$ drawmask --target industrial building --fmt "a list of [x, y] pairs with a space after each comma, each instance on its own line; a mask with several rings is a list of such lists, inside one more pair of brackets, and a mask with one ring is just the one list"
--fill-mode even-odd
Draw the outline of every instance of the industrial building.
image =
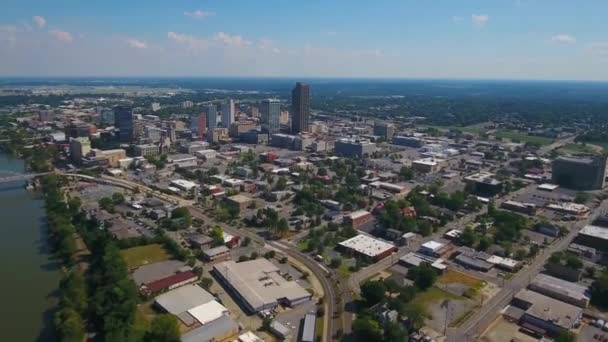
[[531, 215], [535, 215], [537, 211], [537, 207], [535, 204], [531, 203], [520, 202], [511, 200], [507, 200], [509, 201], [506, 201], [501, 204], [501, 208], [524, 214]]
[[239, 194], [232, 196], [225, 199], [226, 203], [229, 205], [239, 209], [241, 211], [246, 209], [253, 201], [253, 199], [247, 196]]
[[189, 313], [189, 310], [210, 302], [215, 301], [215, 297], [195, 283], [190, 285], [186, 285], [157, 296], [154, 300], [154, 305], [162, 310], [175, 316], [183, 323], [187, 326], [191, 326], [196, 323], [196, 319]]
[[449, 247], [442, 243], [431, 240], [422, 244], [419, 250], [420, 253], [433, 257], [440, 257], [446, 253]]
[[253, 313], [274, 308], [280, 304], [287, 306], [295, 306], [311, 299], [312, 295], [296, 282], [287, 280], [276, 266], [266, 259], [262, 258], [238, 263], [231, 261], [227, 261], [214, 265], [213, 271], [219, 280], [230, 292], [235, 298], [239, 302], [249, 311]]
[[228, 247], [224, 245], [223, 245], [206, 250], [205, 249], [202, 253], [202, 257], [205, 261], [210, 262], [224, 261], [230, 259], [230, 251]]
[[374, 261], [377, 261], [389, 256], [396, 250], [395, 246], [389, 243], [361, 234], [341, 242], [338, 244], [338, 248], [340, 249], [345, 253], [358, 255]]
[[225, 342], [232, 341], [239, 335], [239, 325], [228, 316], [223, 314], [221, 317], [186, 333], [181, 336], [181, 342], [199, 342], [204, 341]]
[[608, 228], [592, 225], [588, 225], [579, 231], [579, 232], [575, 240], [576, 243], [585, 246], [594, 248], [603, 252], [608, 252]]
[[587, 288], [578, 284], [570, 282], [544, 274], [538, 274], [534, 279], [529, 286], [530, 289], [545, 295], [556, 299], [585, 309], [589, 304], [590, 297], [587, 294]]
[[312, 314], [306, 314], [304, 319], [300, 341], [303, 342], [314, 342], [315, 340], [315, 330], [316, 316]]
[[517, 293], [511, 304], [523, 311], [519, 320], [522, 327], [541, 335], [558, 336], [561, 332], [573, 329], [582, 316], [583, 309], [527, 289], [523, 289]]
[[495, 195], [501, 192], [503, 186], [503, 182], [496, 179], [495, 174], [487, 172], [479, 172], [468, 176], [464, 178], [465, 183], [475, 185], [475, 191], [478, 193], [491, 196]]
[[606, 168], [606, 156], [599, 156], [591, 158], [560, 157], [553, 161], [552, 168], [552, 182], [566, 188], [578, 190], [594, 190], [601, 189], [605, 186]]

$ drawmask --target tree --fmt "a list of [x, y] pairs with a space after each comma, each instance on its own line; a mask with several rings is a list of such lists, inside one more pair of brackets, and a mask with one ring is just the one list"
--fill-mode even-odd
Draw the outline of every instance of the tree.
[[264, 258], [269, 259], [271, 259], [275, 257], [276, 253], [274, 250], [271, 250], [269, 251], [264, 254]]
[[213, 283], [213, 279], [211, 278], [206, 277], [202, 277], [200, 280], [200, 284], [204, 289], [209, 290]]
[[125, 202], [125, 198], [123, 194], [119, 192], [116, 192], [112, 194], [112, 200], [113, 204], [117, 205], [122, 204]]
[[99, 207], [111, 213], [115, 212], [114, 211], [114, 207], [113, 206], [114, 204], [111, 198], [106, 197], [102, 197], [98, 202]]
[[192, 223], [192, 216], [188, 208], [184, 207], [179, 207], [173, 210], [171, 215], [172, 219], [183, 219], [183, 224], [185, 227], [189, 227]]
[[378, 322], [374, 320], [370, 317], [366, 315], [360, 315], [354, 320], [352, 327], [354, 336], [356, 341], [367, 342], [379, 342], [383, 340], [382, 332]]
[[71, 307], [65, 307], [55, 314], [54, 323], [61, 342], [80, 342], [84, 340], [85, 330], [84, 323], [79, 313]]
[[407, 332], [403, 327], [401, 324], [394, 322], [389, 322], [384, 329], [384, 341], [406, 341], [407, 333]]
[[242, 242], [241, 245], [245, 247], [249, 245], [251, 242], [251, 238], [249, 237], [245, 237]]
[[223, 231], [220, 226], [215, 226], [208, 235], [213, 239], [213, 245], [216, 246], [220, 246], [224, 244], [224, 237]]
[[380, 281], [366, 281], [361, 287], [361, 295], [367, 307], [370, 307], [380, 302], [385, 298], [386, 290], [386, 286]]
[[459, 237], [459, 241], [462, 245], [471, 247], [475, 243], [476, 239], [475, 233], [474, 232], [470, 227], [466, 227], [463, 232]]
[[525, 249], [521, 248], [519, 249], [517, 249], [514, 256], [515, 260], [522, 260], [526, 257], [527, 253], [527, 251]]
[[178, 324], [177, 320], [174, 315], [166, 314], [160, 314], [155, 317], [152, 321], [150, 325], [150, 331], [146, 335], [145, 340], [151, 342], [180, 342], [180, 333]]
[[591, 299], [591, 303], [600, 308], [604, 309], [608, 309], [608, 270], [604, 270], [600, 275], [600, 276], [595, 279], [590, 288]]
[[490, 247], [491, 243], [491, 241], [489, 237], [483, 236], [479, 241], [476, 249], [479, 251], [485, 251]]
[[287, 180], [285, 177], [281, 176], [278, 180], [275, 186], [275, 190], [280, 191], [282, 191], [286, 189], [287, 187]]
[[420, 303], [414, 302], [409, 302], [406, 306], [404, 315], [408, 318], [413, 329], [416, 331], [423, 327], [425, 322], [425, 316], [426, 312], [424, 308]]
[[417, 287], [422, 290], [425, 290], [432, 286], [436, 280], [437, 276], [436, 272], [429, 263], [421, 263], [419, 266], [411, 268], [408, 273], [408, 277], [412, 279]]
[[569, 331], [561, 331], [560, 333], [555, 340], [555, 342], [574, 342], [577, 340], [575, 334]]
[[587, 193], [583, 192], [579, 192], [575, 195], [574, 202], [576, 203], [583, 204], [590, 200], [590, 195]]
[[342, 258], [338, 257], [334, 257], [336, 258], [332, 258], [330, 263], [330, 267], [335, 268], [337, 268], [341, 266], [342, 262]]
[[579, 270], [584, 266], [582, 261], [577, 257], [571, 254], [567, 254], [566, 259], [566, 266], [576, 270]]

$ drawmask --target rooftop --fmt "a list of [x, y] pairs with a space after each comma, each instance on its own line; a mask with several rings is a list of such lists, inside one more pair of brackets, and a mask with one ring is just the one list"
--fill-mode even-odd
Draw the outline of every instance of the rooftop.
[[136, 284], [139, 285], [149, 283], [153, 281], [161, 279], [176, 273], [182, 270], [189, 270], [190, 268], [184, 262], [176, 260], [168, 260], [141, 266], [133, 272], [132, 276]]
[[434, 251], [441, 249], [444, 245], [444, 244], [439, 242], [433, 241], [429, 241], [427, 242], [422, 244], [421, 247], [427, 249]]
[[604, 240], [608, 240], [608, 228], [592, 225], [586, 225], [578, 234], [590, 236]]
[[571, 298], [584, 300], [589, 298], [586, 294], [587, 288], [576, 283], [574, 283], [544, 274], [538, 274], [534, 279], [531, 284], [531, 286], [535, 286], [541, 288], [557, 293], [564, 295]]
[[155, 302], [165, 310], [170, 313], [176, 316], [193, 308], [214, 300], [215, 297], [198, 285], [194, 284], [192, 285], [186, 285], [160, 295], [155, 298]]
[[550, 322], [558, 326], [568, 329], [572, 328], [581, 315], [583, 310], [580, 308], [575, 306], [549, 297], [533, 291], [525, 289], [523, 289], [514, 297], [517, 299], [532, 304], [526, 311], [526, 314], [539, 319]]
[[353, 212], [347, 215], [348, 216], [353, 220], [366, 216], [371, 214], [367, 211], [365, 210], [359, 210], [354, 212]]
[[370, 257], [374, 257], [385, 252], [394, 248], [395, 246], [389, 243], [370, 237], [366, 235], [361, 234], [346, 240], [339, 243], [342, 246], [354, 250], [359, 253], [363, 254]]
[[213, 341], [220, 337], [224, 337], [230, 334], [231, 330], [237, 332], [239, 327], [236, 322], [235, 322], [227, 316], [223, 315], [220, 318], [186, 333], [181, 336], [181, 342], [190, 342]]
[[296, 282], [287, 280], [279, 273], [279, 269], [268, 260], [261, 258], [258, 259], [237, 263], [233, 261], [226, 261], [217, 264], [212, 268], [226, 280], [253, 309], [268, 305], [275, 303], [280, 299], [285, 298], [291, 301], [300, 299], [310, 297], [310, 293]]
[[188, 310], [188, 313], [194, 317], [198, 321], [203, 325], [216, 320], [220, 318], [224, 315], [228, 313], [227, 308], [222, 305], [215, 300], [213, 300], [206, 303], [200, 305]]

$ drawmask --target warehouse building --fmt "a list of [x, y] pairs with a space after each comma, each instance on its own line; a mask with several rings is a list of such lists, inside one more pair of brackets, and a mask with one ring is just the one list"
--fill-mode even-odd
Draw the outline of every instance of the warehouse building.
[[564, 331], [568, 331], [576, 326], [582, 315], [583, 309], [527, 289], [522, 289], [514, 298], [512, 304], [516, 307], [524, 311], [519, 321], [523, 328], [534, 332], [541, 335], [557, 336]]
[[530, 289], [545, 295], [556, 299], [585, 309], [589, 304], [589, 298], [587, 295], [587, 288], [578, 284], [570, 282], [544, 274], [538, 274], [534, 279], [529, 286]]
[[357, 255], [366, 258], [375, 262], [391, 255], [396, 249], [395, 245], [361, 234], [341, 242], [338, 245], [338, 249], [347, 254], [352, 255]]
[[181, 336], [181, 342], [199, 342], [204, 341], [208, 342], [215, 341], [213, 342], [233, 341], [239, 335], [239, 325], [229, 317], [226, 315], [222, 315], [221, 317], [215, 320], [190, 331]]
[[233, 261], [227, 261], [214, 265], [213, 271], [220, 281], [247, 310], [253, 313], [274, 308], [280, 304], [286, 306], [295, 306], [311, 299], [312, 295], [296, 282], [285, 279], [276, 266], [266, 259], [257, 259], [244, 262], [237, 263]]
[[593, 225], [586, 225], [583, 229], [579, 231], [578, 235], [575, 240], [575, 243], [585, 246], [594, 248], [597, 250], [604, 252], [608, 252], [608, 228], [601, 227]]
[[210, 302], [215, 301], [215, 297], [198, 285], [194, 284], [186, 285], [157, 296], [154, 301], [154, 305], [162, 310], [175, 316], [187, 326], [191, 326], [196, 323], [196, 319], [189, 313], [189, 310]]

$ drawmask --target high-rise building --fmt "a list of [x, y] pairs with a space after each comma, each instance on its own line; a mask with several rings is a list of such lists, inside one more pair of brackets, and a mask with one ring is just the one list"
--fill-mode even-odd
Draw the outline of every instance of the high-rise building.
[[90, 141], [88, 137], [77, 137], [79, 138], [74, 138], [70, 140], [69, 148], [70, 152], [70, 156], [73, 161], [77, 163], [80, 163], [83, 157], [87, 155], [91, 150], [91, 145]]
[[118, 106], [114, 108], [115, 120], [115, 128], [118, 129], [118, 137], [120, 142], [127, 143], [132, 143], [134, 136], [134, 123], [132, 109], [128, 107], [124, 106]]
[[209, 131], [214, 129], [217, 128], [217, 106], [214, 104], [209, 104], [204, 106], [203, 105], [203, 109], [206, 114], [207, 126], [207, 128]]
[[91, 127], [88, 123], [82, 122], [73, 122], [65, 126], [65, 134], [67, 139], [71, 138], [88, 137], [90, 137], [89, 136], [91, 132]]
[[262, 123], [262, 130], [269, 134], [280, 133], [280, 101], [276, 99], [266, 99], [261, 102], [260, 108]]
[[291, 127], [292, 133], [309, 132], [310, 110], [310, 87], [309, 85], [298, 82], [292, 92], [292, 112]]
[[162, 131], [160, 128], [153, 126], [146, 126], [144, 132], [145, 130], [145, 135], [147, 140], [151, 142], [159, 142], [161, 139], [162, 135]]
[[224, 102], [223, 102], [221, 106], [222, 114], [222, 126], [225, 128], [230, 128], [231, 124], [235, 121], [235, 105], [234, 100], [230, 99], [229, 99]]
[[207, 116], [204, 112], [199, 114], [191, 115], [190, 120], [190, 129], [191, 131], [196, 133], [199, 135], [204, 135], [206, 131], [207, 123]]
[[602, 189], [605, 185], [607, 159], [604, 155], [591, 158], [560, 157], [554, 160], [552, 166], [552, 182], [566, 188], [578, 190], [593, 190]]
[[380, 136], [384, 138], [386, 141], [390, 141], [393, 137], [395, 133], [395, 128], [394, 124], [385, 122], [380, 122], [376, 121], [374, 125], [374, 135]]
[[182, 108], [186, 109], [187, 108], [192, 108], [194, 105], [195, 104], [191, 101], [184, 101], [183, 103], [182, 101], [182, 105], [181, 103]]

